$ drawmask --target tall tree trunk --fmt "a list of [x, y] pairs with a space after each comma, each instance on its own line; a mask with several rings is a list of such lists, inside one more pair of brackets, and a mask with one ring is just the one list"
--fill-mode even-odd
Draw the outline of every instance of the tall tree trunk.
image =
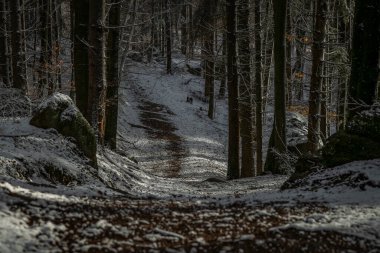
[[285, 154], [287, 149], [286, 134], [286, 116], [285, 112], [286, 102], [286, 55], [285, 44], [286, 46], [285, 38], [287, 5], [287, 0], [273, 0], [274, 18], [274, 63], [275, 68], [274, 73], [275, 93], [274, 124], [271, 138], [273, 138], [273, 146], [269, 146], [269, 150], [266, 163], [266, 169], [267, 169], [276, 174], [282, 174], [284, 173], [279, 155]]
[[172, 0], [164, 0], [165, 2], [165, 12], [166, 10], [165, 19], [165, 27], [166, 47], [166, 70], [167, 74], [172, 74], [172, 49], [171, 26], [171, 5], [170, 1]]
[[352, 63], [351, 74], [349, 89], [349, 118], [369, 106], [373, 104], [376, 96], [376, 88], [379, 72], [379, 59], [380, 37], [380, 1], [374, 0], [355, 0], [355, 13], [353, 33], [352, 52], [351, 59]]
[[310, 86], [309, 104], [308, 127], [308, 140], [307, 145], [308, 149], [311, 153], [315, 153], [318, 150], [320, 141], [320, 123], [321, 101], [322, 76], [323, 66], [323, 61], [322, 61], [324, 50], [325, 29], [327, 16], [327, 0], [317, 0], [315, 7], [315, 20], [313, 36], [312, 53], [312, 68]]
[[13, 87], [21, 90], [25, 95], [27, 92], [27, 86], [25, 69], [25, 65], [23, 61], [22, 53], [21, 32], [21, 26], [20, 9], [19, 0], [10, 0], [11, 24], [11, 41], [12, 55], [11, 53], [12, 59], [12, 71]]
[[96, 131], [98, 138], [100, 144], [104, 144], [105, 118], [106, 81], [105, 70], [105, 40], [103, 28], [103, 23], [105, 15], [105, 0], [89, 1], [89, 30], [88, 41], [90, 46], [88, 55], [89, 63], [89, 69], [88, 73], [89, 77], [88, 112], [91, 117], [90, 123]]
[[48, 62], [48, 50], [49, 52], [48, 43], [48, 12], [47, 14], [48, 8], [48, 1], [46, 0], [39, 0], [39, 4], [40, 10], [39, 9], [40, 17], [40, 25], [41, 23], [40, 32], [40, 43], [39, 76], [39, 83], [38, 88], [39, 96], [43, 97], [45, 89], [47, 89], [49, 72], [48, 67], [49, 63]]
[[214, 34], [212, 31], [208, 31], [208, 35], [206, 36], [205, 47], [206, 54], [206, 58], [205, 65], [206, 63], [205, 72], [205, 95], [209, 97], [209, 104], [208, 117], [213, 120], [214, 114], [214, 102], [215, 104], [214, 97], [214, 79], [215, 75], [214, 52]]
[[255, 80], [256, 88], [255, 86], [256, 100], [256, 160], [257, 158], [256, 165], [256, 174], [259, 175], [263, 173], [262, 149], [263, 135], [263, 128], [262, 115], [263, 111], [262, 104], [262, 58], [261, 53], [262, 55], [261, 49], [262, 49], [261, 45], [262, 41], [261, 36], [261, 10], [260, 8], [261, 4], [261, 0], [255, 0], [255, 21], [254, 25], [255, 43]]
[[189, 42], [187, 38], [188, 38], [188, 5], [187, 3], [183, 3], [181, 11], [181, 17], [182, 15], [181, 24], [181, 53], [187, 56], [188, 50], [188, 42]]
[[290, 6], [290, 2], [288, 2], [287, 24], [286, 31], [286, 67], [287, 85], [286, 100], [286, 104], [288, 107], [292, 106], [293, 100], [293, 96], [292, 92], [293, 92], [292, 71], [292, 40], [293, 42], [292, 34], [291, 13]]
[[250, 73], [251, 72], [250, 63], [251, 62], [249, 22], [249, 0], [240, 0], [237, 10], [237, 14], [238, 44], [238, 51], [240, 75], [239, 92], [240, 92], [239, 97], [240, 102], [239, 106], [240, 120], [241, 148], [241, 177], [250, 177], [254, 176], [254, 151], [253, 108], [252, 102], [253, 98], [253, 92]]
[[223, 59], [222, 74], [221, 72], [222, 76], [220, 83], [219, 94], [220, 99], [225, 97], [227, 82], [227, 66], [226, 62], [227, 50], [227, 33], [223, 31], [222, 51]]
[[8, 51], [7, 30], [7, 11], [5, 3], [5, 1], [1, 1], [0, 4], [0, 57], [0, 81], [1, 81], [6, 85], [10, 85], [10, 83], [9, 62], [7, 52]]
[[227, 57], [228, 79], [228, 164], [227, 179], [235, 179], [240, 177], [239, 156], [239, 140], [240, 134], [239, 127], [239, 123], [238, 82], [236, 55], [236, 0], [227, 0], [226, 13], [227, 11]]
[[106, 114], [105, 142], [110, 148], [114, 150], [116, 149], [117, 131], [118, 105], [118, 91], [120, 79], [119, 78], [119, 47], [120, 33], [119, 29], [120, 23], [120, 4], [118, 0], [111, 0], [111, 5], [109, 13], [109, 28], [107, 42], [107, 91]]
[[[76, 0], [70, 0], [70, 28], [71, 50], [71, 63], [73, 67], [74, 65], [74, 52], [75, 32], [75, 10], [74, 1]], [[71, 99], [75, 100], [76, 95], [75, 92], [75, 79], [74, 70], [72, 67], [71, 72], [70, 92], [70, 95]]]
[[74, 25], [74, 32], [73, 36], [74, 42], [74, 60], [73, 69], [75, 81], [76, 103], [77, 106], [89, 123], [92, 119], [91, 114], [89, 114], [90, 109], [88, 108], [89, 104], [88, 102], [89, 96], [89, 65], [88, 67], [89, 62], [88, 51], [89, 49], [87, 45], [88, 38], [89, 16], [89, 0], [80, 0], [82, 1], [70, 0], [74, 2], [73, 6], [75, 10]]

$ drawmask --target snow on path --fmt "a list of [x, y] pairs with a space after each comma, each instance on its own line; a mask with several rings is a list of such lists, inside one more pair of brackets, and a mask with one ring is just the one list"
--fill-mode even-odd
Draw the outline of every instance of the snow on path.
[[[173, 170], [167, 167], [181, 166], [175, 176], [183, 179], [199, 181], [211, 177], [224, 178], [226, 174], [226, 143], [227, 137], [226, 126], [227, 121], [226, 100], [217, 100], [215, 120], [210, 120], [207, 116], [207, 103], [200, 100], [202, 92], [203, 80], [199, 77], [178, 70], [174, 75], [167, 75], [162, 72], [162, 66], [158, 63], [150, 65], [137, 64], [130, 67], [127, 80], [122, 83], [120, 108], [119, 135], [121, 140], [119, 148], [126, 151], [129, 155], [137, 159], [140, 165], [152, 174], [163, 176], [169, 175]], [[167, 136], [157, 136], [146, 134], [159, 120], [161, 124], [166, 124], [167, 130]], [[193, 96], [193, 104], [186, 102], [186, 96]], [[154, 122], [149, 122], [144, 115], [154, 119]]]

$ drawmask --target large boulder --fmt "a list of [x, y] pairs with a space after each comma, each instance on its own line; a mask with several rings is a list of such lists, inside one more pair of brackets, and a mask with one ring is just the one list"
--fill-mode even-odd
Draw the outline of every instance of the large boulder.
[[348, 133], [344, 131], [335, 134], [328, 138], [326, 145], [322, 149], [322, 159], [326, 167], [332, 167], [355, 161], [364, 160], [368, 160], [373, 159], [380, 158], [380, 143], [372, 138], [367, 137]]
[[315, 157], [308, 154], [305, 154], [299, 158], [296, 165], [295, 172], [283, 186], [283, 188], [293, 188], [298, 186], [297, 182], [301, 179], [316, 171], [322, 171], [327, 168], [331, 168], [356, 161], [370, 160], [380, 158], [380, 110], [378, 108], [362, 112], [351, 119], [346, 130], [345, 131], [341, 131], [329, 137], [325, 144]]
[[93, 129], [75, 105], [71, 98], [66, 95], [59, 93], [55, 93], [38, 106], [30, 122], [31, 125], [44, 129], [53, 128], [63, 135], [75, 139], [77, 145], [84, 155], [90, 159], [92, 165], [96, 167], [96, 137]]
[[380, 107], [374, 107], [372, 108], [364, 111], [356, 115], [352, 118], [348, 124], [346, 129], [347, 133], [348, 133], [364, 137], [369, 138], [375, 141], [380, 142]]

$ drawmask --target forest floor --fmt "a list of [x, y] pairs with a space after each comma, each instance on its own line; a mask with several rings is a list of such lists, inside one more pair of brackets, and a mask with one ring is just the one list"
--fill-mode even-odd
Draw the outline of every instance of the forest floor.
[[[105, 149], [98, 153], [99, 167], [96, 172], [87, 166], [70, 141], [52, 131], [36, 129], [28, 125], [27, 119], [15, 120], [2, 120], [0, 126], [0, 233], [0, 252], [235, 252], [380, 252], [380, 160], [358, 162], [332, 169], [321, 175], [315, 175], [306, 186], [293, 190], [279, 191], [280, 186], [288, 177], [267, 175], [249, 179], [225, 181], [226, 169], [226, 100], [218, 99], [215, 119], [211, 121], [207, 116], [207, 103], [202, 100], [202, 79], [184, 72], [183, 63], [180, 59], [174, 63], [175, 72], [171, 77], [163, 74], [163, 65], [159, 63], [148, 65], [134, 63], [130, 68], [127, 80], [122, 86], [120, 92], [119, 138], [120, 144], [116, 153]], [[52, 163], [63, 170], [72, 180], [68, 184], [52, 177], [46, 170]], [[186, 96], [193, 96], [193, 103], [186, 103]], [[266, 141], [270, 129], [265, 130]], [[356, 184], [351, 184], [353, 177]]]

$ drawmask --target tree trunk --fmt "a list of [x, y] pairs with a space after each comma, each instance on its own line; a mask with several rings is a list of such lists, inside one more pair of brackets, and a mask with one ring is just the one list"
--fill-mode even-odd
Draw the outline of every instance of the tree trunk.
[[75, 14], [74, 21], [74, 63], [73, 67], [75, 82], [76, 100], [76, 104], [79, 109], [86, 118], [89, 123], [92, 119], [91, 114], [89, 114], [90, 109], [88, 108], [89, 104], [88, 102], [89, 96], [89, 65], [88, 67], [89, 62], [87, 40], [88, 42], [89, 12], [89, 0], [78, 1], [72, 0], [74, 3]]
[[227, 33], [225, 32], [223, 32], [222, 50], [223, 60], [222, 73], [222, 77], [220, 82], [219, 95], [220, 98], [224, 98], [225, 97], [227, 82], [227, 66], [226, 62], [227, 54]]
[[182, 15], [181, 24], [181, 51], [183, 55], [187, 56], [188, 50], [188, 9], [188, 4], [186, 3], [184, 3], [181, 8], [181, 17]]
[[227, 0], [227, 4], [226, 8], [227, 14], [227, 57], [228, 79], [228, 149], [228, 164], [227, 179], [235, 179], [240, 177], [239, 158], [239, 140], [240, 134], [239, 127], [239, 123], [238, 82], [236, 55], [236, 0]]
[[286, 100], [286, 104], [288, 107], [292, 106], [293, 100], [293, 95], [292, 70], [292, 40], [293, 40], [292, 36], [292, 32], [291, 15], [289, 5], [290, 2], [288, 2], [287, 24], [286, 31], [287, 29], [286, 36], [286, 67], [287, 85]]
[[214, 71], [215, 67], [214, 60], [214, 35], [213, 31], [207, 31], [208, 35], [206, 36], [205, 43], [206, 58], [205, 63], [205, 96], [209, 96], [209, 104], [208, 117], [213, 120], [214, 112], [214, 78], [215, 74]]
[[379, 59], [380, 37], [380, 1], [374, 0], [355, 0], [355, 13], [353, 33], [352, 52], [351, 59], [352, 63], [351, 74], [349, 89], [349, 118], [373, 104], [376, 96], [376, 88], [379, 72]]
[[255, 41], [255, 80], [256, 88], [255, 86], [256, 100], [256, 161], [257, 159], [256, 166], [256, 175], [259, 175], [263, 173], [262, 148], [263, 136], [263, 128], [262, 115], [263, 111], [262, 104], [262, 62], [261, 49], [262, 49], [261, 45], [262, 41], [261, 36], [261, 14], [260, 10], [261, 0], [255, 0], [255, 23], [254, 27]]
[[269, 146], [268, 157], [267, 155], [266, 168], [276, 174], [281, 174], [285, 173], [281, 165], [281, 160], [279, 156], [285, 154], [287, 149], [286, 134], [286, 116], [285, 112], [286, 102], [286, 52], [285, 47], [286, 43], [285, 38], [287, 5], [287, 0], [273, 0], [274, 18], [274, 68], [275, 66], [274, 75], [275, 93], [274, 124], [271, 138], [273, 138], [273, 146]]
[[315, 7], [315, 20], [313, 36], [312, 53], [312, 68], [310, 86], [309, 106], [308, 125], [308, 140], [307, 145], [308, 149], [311, 153], [315, 153], [318, 150], [320, 141], [320, 123], [321, 101], [322, 76], [323, 66], [323, 61], [322, 61], [324, 50], [325, 29], [327, 16], [327, 0], [317, 0]]
[[165, 2], [165, 12], [166, 10], [165, 19], [165, 27], [166, 47], [166, 70], [167, 74], [172, 74], [172, 47], [171, 28], [171, 5], [170, 0], [164, 0]]
[[7, 53], [8, 49], [7, 32], [7, 11], [5, 3], [5, 1], [1, 1], [0, 4], [0, 57], [0, 81], [2, 81], [6, 86], [10, 85], [9, 61]]
[[105, 5], [104, 0], [97, 1], [89, 1], [89, 32], [88, 41], [90, 46], [88, 55], [89, 63], [89, 72], [88, 70], [89, 80], [88, 109], [89, 110], [88, 115], [91, 115], [91, 124], [96, 131], [99, 143], [104, 145], [105, 117], [106, 82], [105, 69], [105, 41], [102, 22], [103, 24], [105, 13]]
[[21, 90], [25, 95], [27, 92], [27, 86], [25, 69], [25, 65], [23, 61], [22, 53], [21, 32], [21, 28], [20, 9], [19, 0], [10, 0], [11, 22], [11, 44], [12, 52], [11, 56], [12, 60], [12, 71], [13, 87]]
[[[71, 63], [73, 67], [74, 65], [74, 52], [75, 32], [75, 10], [74, 1], [76, 0], [70, 0], [70, 25], [71, 31], [70, 29], [71, 48]], [[70, 92], [70, 95], [71, 99], [75, 100], [76, 99], [75, 84], [75, 79], [74, 70], [72, 67], [71, 72]]]
[[41, 23], [40, 32], [40, 43], [39, 76], [39, 84], [38, 89], [39, 95], [41, 98], [44, 94], [45, 89], [47, 89], [48, 81], [48, 64], [49, 66], [48, 59], [48, 50], [49, 52], [48, 43], [48, 29], [47, 31], [48, 23], [48, 15], [47, 0], [39, 0], [39, 4], [40, 10], [39, 9], [40, 17], [40, 25]]
[[240, 104], [239, 105], [240, 120], [241, 148], [241, 177], [250, 177], [254, 176], [254, 150], [253, 109], [252, 103], [253, 97], [253, 92], [250, 73], [251, 72], [250, 63], [251, 61], [249, 23], [249, 0], [240, 0], [237, 10], [238, 24], [237, 23], [238, 31], [238, 51], [240, 75], [239, 92], [240, 92], [239, 97]]
[[112, 150], [116, 150], [117, 130], [118, 106], [118, 91], [120, 79], [119, 78], [119, 47], [120, 33], [119, 29], [120, 23], [120, 4], [118, 0], [112, 0], [111, 2], [112, 4], [110, 8], [109, 14], [109, 28], [107, 42], [107, 92], [106, 115], [105, 142]]

